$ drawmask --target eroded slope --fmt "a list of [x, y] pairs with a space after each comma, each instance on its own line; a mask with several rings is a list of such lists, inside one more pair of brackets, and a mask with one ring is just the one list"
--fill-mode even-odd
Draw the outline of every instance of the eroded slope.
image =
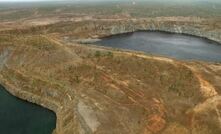
[[50, 109], [56, 113], [57, 117], [57, 124], [54, 133], [61, 134], [82, 134], [86, 133], [107, 134], [113, 134], [117, 133], [128, 134], [174, 134], [178, 133], [183, 134], [221, 134], [221, 98], [220, 93], [221, 65], [197, 62], [183, 62], [165, 58], [153, 56], [135, 52], [126, 52], [92, 46], [87, 46], [75, 44], [65, 44], [55, 39], [45, 36], [17, 36], [1, 35], [0, 56], [0, 81], [12, 94]]

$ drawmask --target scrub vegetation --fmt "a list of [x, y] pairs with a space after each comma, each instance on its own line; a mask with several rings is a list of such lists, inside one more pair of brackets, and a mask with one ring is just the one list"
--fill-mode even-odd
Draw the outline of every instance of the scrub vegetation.
[[[208, 5], [204, 4], [205, 8], [197, 4], [192, 8], [179, 5], [175, 8], [172, 3], [166, 6], [159, 3], [141, 3], [139, 2], [134, 5], [123, 2], [116, 3], [85, 4], [53, 4], [19, 5], [23, 8], [15, 8], [10, 9], [0, 6], [0, 83], [12, 94], [18, 97], [45, 107], [54, 111], [57, 117], [56, 126], [53, 134], [83, 134], [81, 133], [117, 134], [221, 134], [221, 129], [220, 125], [221, 121], [221, 82], [221, 63], [208, 63], [200, 61], [181, 61], [177, 60], [134, 51], [130, 51], [94, 46], [93, 43], [83, 44], [77, 42], [88, 40], [92, 42], [96, 39], [115, 34], [148, 28], [168, 30], [177, 32], [180, 28], [190, 34], [203, 36], [220, 41], [220, 10], [218, 5], [216, 5], [217, 9], [213, 10]], [[199, 10], [203, 12], [194, 12]]]

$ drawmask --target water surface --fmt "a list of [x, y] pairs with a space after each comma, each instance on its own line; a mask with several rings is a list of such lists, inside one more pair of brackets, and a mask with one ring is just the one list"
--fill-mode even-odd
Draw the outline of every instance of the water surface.
[[39, 106], [35, 105], [35, 104], [24, 101], [15, 97], [10, 94], [0, 85], [0, 134], [51, 134], [56, 124], [56, 119], [55, 114], [51, 111]]
[[185, 35], [181, 34], [175, 34], [164, 32], [139, 31], [137, 32], [126, 34], [121, 34], [104, 38], [100, 41], [96, 42], [97, 45], [107, 46], [109, 47], [127, 49], [146, 52], [149, 53], [180, 59], [191, 60], [202, 60], [207, 61], [220, 62], [221, 60], [221, 44], [218, 43], [210, 40], [194, 36]]

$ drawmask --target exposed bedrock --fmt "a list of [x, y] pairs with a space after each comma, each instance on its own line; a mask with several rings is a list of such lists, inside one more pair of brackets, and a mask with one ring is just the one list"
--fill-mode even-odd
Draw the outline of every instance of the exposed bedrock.
[[[221, 43], [221, 25], [220, 20], [208, 20], [196, 18], [175, 17], [175, 18], [162, 18], [158, 17], [160, 18], [147, 19], [143, 19], [121, 20], [93, 20], [89, 21], [73, 22], [67, 22], [53, 25], [58, 26], [63, 25], [62, 29], [57, 28], [58, 31], [63, 29], [67, 29], [67, 31], [62, 33], [73, 35], [72, 37], [73, 37], [77, 39], [81, 38], [85, 38], [86, 39], [81, 41], [86, 43], [86, 41], [91, 42], [87, 39], [90, 38], [98, 38], [118, 34], [132, 32], [140, 30], [164, 31], [168, 32], [177, 33], [187, 34], [201, 37], [210, 39], [218, 42]], [[79, 42], [80, 42], [79, 40], [75, 40]], [[91, 40], [92, 42], [95, 40]]]

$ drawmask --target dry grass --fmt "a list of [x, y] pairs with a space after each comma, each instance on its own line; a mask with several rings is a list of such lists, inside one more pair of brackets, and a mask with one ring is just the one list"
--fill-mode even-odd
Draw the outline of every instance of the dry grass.
[[[204, 114], [210, 114], [219, 109], [215, 107], [219, 105], [216, 99], [211, 103], [215, 106], [198, 111], [194, 110], [194, 108], [204, 102], [207, 107], [207, 100], [201, 91], [201, 82], [195, 72], [201, 76], [201, 79], [213, 85], [219, 94], [220, 83], [211, 81], [220, 77], [219, 69], [217, 69], [220, 65], [214, 65], [206, 63], [186, 62], [181, 62], [160, 57], [155, 57], [134, 52], [126, 52], [103, 48], [73, 44], [69, 45], [63, 44], [58, 41], [46, 36], [16, 36], [11, 40], [6, 36], [1, 36], [2, 44], [12, 44], [10, 45], [0, 45], [1, 54], [10, 48], [10, 53], [4, 66], [0, 73], [1, 84], [11, 87], [17, 87], [17, 95], [22, 96], [19, 92], [24, 91], [33, 95], [25, 97], [30, 100], [47, 107], [51, 108], [53, 103], [57, 106], [53, 109], [56, 113], [58, 118], [57, 123], [58, 128], [56, 129], [57, 133], [73, 132], [80, 131], [79, 123], [87, 128], [91, 125], [80, 122], [80, 116], [77, 112], [78, 108], [77, 105], [79, 101], [83, 101], [92, 110], [90, 110], [96, 117], [96, 121], [98, 121], [100, 126], [94, 130], [101, 133], [108, 133], [107, 128], [110, 133], [144, 133], [148, 134], [155, 133], [176, 133], [179, 131], [184, 134], [192, 132], [198, 134], [205, 133], [217, 134], [221, 132], [219, 125], [217, 126], [219, 114], [214, 114], [214, 118], [205, 117]], [[40, 101], [35, 96], [41, 97]], [[71, 120], [72, 116], [77, 118]], [[195, 71], [188, 67], [195, 68]], [[201, 68], [196, 67], [201, 65]]]

